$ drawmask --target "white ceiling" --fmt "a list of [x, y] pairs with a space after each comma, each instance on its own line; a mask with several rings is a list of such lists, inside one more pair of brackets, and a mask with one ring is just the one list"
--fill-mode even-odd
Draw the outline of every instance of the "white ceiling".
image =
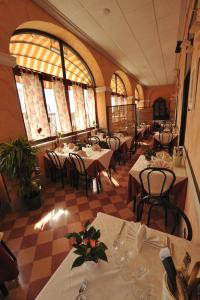
[[[129, 72], [137, 77], [142, 84], [149, 85], [161, 85], [170, 84], [175, 82], [175, 52], [179, 23], [179, 19], [182, 0], [47, 0], [52, 7], [52, 5], [73, 24], [89, 37], [93, 41], [102, 48], [121, 65]], [[106, 15], [103, 10], [106, 8], [110, 9], [110, 13]]]

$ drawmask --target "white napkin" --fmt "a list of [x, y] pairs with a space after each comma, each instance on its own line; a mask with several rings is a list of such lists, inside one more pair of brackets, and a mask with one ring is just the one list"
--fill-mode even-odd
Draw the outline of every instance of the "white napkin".
[[92, 146], [92, 150], [95, 151], [101, 151], [101, 147], [97, 144], [95, 144]]
[[165, 160], [172, 157], [170, 155], [168, 152], [164, 151], [160, 151], [156, 153], [156, 158]]
[[169, 162], [162, 159], [156, 159], [151, 162], [151, 167], [163, 168], [172, 169], [172, 163]]
[[81, 150], [80, 150], [76, 153], [82, 157], [87, 157], [87, 155], [85, 151]]
[[130, 239], [132, 234], [132, 239], [136, 240], [135, 241], [135, 247], [137, 252], [139, 253], [144, 244], [153, 246], [154, 247], [159, 248], [166, 247], [167, 242], [165, 237], [160, 237], [162, 236], [157, 235], [157, 232], [150, 229], [145, 225], [144, 224], [140, 224], [139, 228], [135, 233], [135, 230], [130, 226], [128, 233]]

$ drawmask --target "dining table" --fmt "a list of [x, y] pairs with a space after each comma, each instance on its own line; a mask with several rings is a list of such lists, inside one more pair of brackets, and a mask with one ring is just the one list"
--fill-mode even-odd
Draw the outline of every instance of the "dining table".
[[[108, 249], [106, 251], [108, 262], [100, 260], [91, 268], [85, 263], [81, 266], [72, 269], [72, 262], [76, 259], [77, 255], [73, 253], [74, 247], [72, 249], [52, 276], [37, 296], [35, 300], [53, 300], [57, 299], [62, 300], [76, 300], [100, 300], [104, 299], [109, 300], [135, 300], [142, 299], [155, 300], [172, 299], [167, 297], [168, 290], [166, 290], [165, 272], [159, 256], [160, 250], [170, 244], [171, 254], [176, 268], [180, 267], [183, 263], [183, 259], [187, 250], [192, 258], [191, 269], [199, 257], [200, 246], [184, 239], [161, 232], [147, 227], [138, 223], [123, 220], [116, 217], [99, 212], [92, 223], [95, 228], [100, 230], [100, 241], [104, 242]], [[119, 247], [115, 246], [116, 237], [120, 242]], [[145, 234], [141, 235], [141, 230], [145, 228]]]
[[169, 134], [171, 135], [172, 133], [172, 140], [171, 138], [172, 147], [175, 146], [177, 146], [178, 140], [178, 136], [179, 136], [177, 131], [170, 133], [172, 132], [162, 132], [161, 133], [157, 132], [154, 133], [153, 138], [153, 144], [155, 149], [160, 143], [160, 134], [164, 134], [163, 139], [164, 142], [166, 139], [166, 143], [168, 142], [168, 138]]
[[[110, 149], [108, 149], [92, 150], [92, 147], [82, 147], [82, 151], [84, 152], [86, 156], [81, 156], [81, 157], [83, 161], [88, 175], [92, 177], [96, 177], [97, 173], [98, 173], [104, 170], [108, 170], [112, 161], [113, 151]], [[55, 149], [55, 153], [57, 154], [62, 165], [63, 165], [65, 161], [69, 159], [69, 153], [74, 153], [79, 154], [79, 153], [75, 148], [71, 149], [67, 146], [63, 148], [59, 148]]]
[[[185, 167], [183, 166], [177, 167], [173, 166], [173, 171], [176, 177], [176, 179], [171, 191], [171, 193], [173, 196], [174, 202], [183, 210], [184, 210], [186, 197], [187, 189], [188, 179]], [[141, 189], [141, 185], [139, 177], [140, 172], [144, 169], [148, 167], [149, 167], [150, 162], [146, 160], [144, 155], [140, 155], [138, 159], [130, 170], [129, 172], [128, 189], [128, 202], [129, 202], [136, 199], [136, 196], [140, 194]]]
[[[125, 135], [118, 133], [114, 133], [116, 134], [112, 135], [118, 137], [120, 141], [120, 145], [119, 149], [120, 149], [122, 155], [122, 159], [123, 161], [127, 160], [128, 156], [128, 152], [130, 149], [132, 145], [133, 141], [133, 137], [131, 136], [123, 136]], [[106, 136], [105, 138], [103, 134], [97, 134], [100, 140], [100, 145], [102, 145], [102, 147], [106, 145]], [[112, 146], [112, 141], [111, 143], [111, 148]]]

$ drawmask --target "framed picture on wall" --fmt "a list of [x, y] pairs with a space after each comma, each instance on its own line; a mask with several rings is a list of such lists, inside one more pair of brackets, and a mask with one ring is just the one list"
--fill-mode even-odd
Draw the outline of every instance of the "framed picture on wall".
[[200, 74], [200, 59], [198, 59], [197, 64], [193, 67], [191, 71], [190, 84], [189, 92], [188, 103], [188, 110], [190, 111], [194, 109], [195, 107], [196, 98], [197, 98], [199, 94]]

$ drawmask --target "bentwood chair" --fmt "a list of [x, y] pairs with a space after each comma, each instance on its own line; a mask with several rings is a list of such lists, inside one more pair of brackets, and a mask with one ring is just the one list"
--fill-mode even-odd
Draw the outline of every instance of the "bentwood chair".
[[93, 179], [96, 179], [97, 189], [98, 194], [99, 192], [99, 187], [101, 186], [100, 173], [96, 174], [96, 177], [92, 177], [89, 175], [88, 174], [83, 160], [78, 154], [74, 153], [69, 153], [69, 157], [73, 166], [73, 176], [75, 180], [75, 184], [76, 188], [78, 188], [80, 179], [83, 179], [85, 184], [86, 197], [87, 195], [88, 197], [88, 189], [89, 185], [93, 186]]
[[167, 150], [170, 154], [172, 151], [172, 146], [173, 138], [173, 134], [169, 132], [161, 132], [163, 133], [159, 133], [159, 138], [158, 142], [159, 150]]
[[118, 137], [114, 136], [110, 137], [112, 136], [106, 138], [106, 142], [108, 146], [109, 149], [113, 150], [114, 156], [115, 161], [119, 163], [120, 165], [122, 154], [120, 148], [120, 139]]
[[61, 179], [62, 187], [64, 187], [64, 174], [65, 174], [67, 169], [66, 164], [66, 159], [65, 161], [63, 165], [62, 165], [58, 156], [54, 151], [50, 150], [46, 150], [46, 152], [50, 162], [50, 171], [51, 179], [56, 182], [58, 177]]
[[[182, 220], [181, 225], [183, 228], [184, 226], [184, 238], [190, 241], [192, 240], [192, 234], [193, 236], [192, 227], [190, 221], [185, 213], [178, 207], [173, 203], [171, 201], [167, 201], [165, 204], [168, 210], [170, 210], [174, 215], [174, 222], [171, 233], [173, 235], [176, 233], [178, 225], [180, 224], [180, 220]], [[178, 234], [180, 237], [180, 232]]]
[[92, 145], [96, 144], [100, 144], [100, 140], [98, 136], [92, 136], [88, 137], [88, 144]]
[[174, 172], [168, 169], [164, 168], [157, 168], [149, 167], [151, 168], [146, 168], [141, 171], [139, 175], [141, 186], [141, 199], [137, 206], [137, 221], [140, 221], [142, 217], [144, 205], [149, 205], [147, 224], [148, 227], [150, 224], [151, 212], [154, 207], [159, 206], [164, 209], [165, 217], [165, 226], [167, 226], [167, 204], [169, 201], [169, 196], [173, 186], [176, 179]]

